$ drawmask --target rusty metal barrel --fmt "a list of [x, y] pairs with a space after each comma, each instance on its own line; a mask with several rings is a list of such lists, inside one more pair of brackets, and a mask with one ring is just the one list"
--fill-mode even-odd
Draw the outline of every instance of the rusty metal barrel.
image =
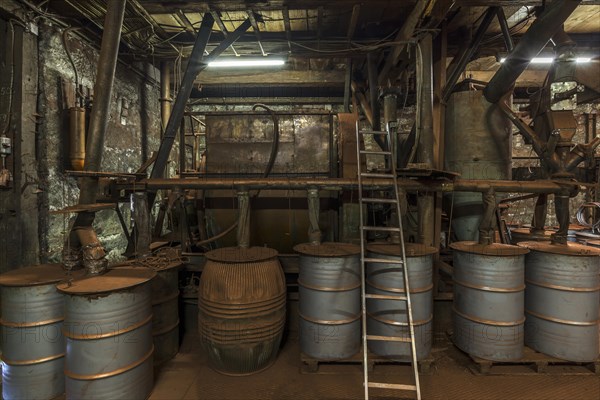
[[110, 270], [103, 275], [91, 276], [76, 280], [69, 284], [58, 284], [58, 290], [64, 293], [65, 309], [65, 319], [63, 331], [66, 341], [65, 375], [66, 379], [66, 399], [148, 399], [153, 387], [153, 356], [151, 287], [150, 282], [157, 274], [149, 268], [121, 267]]
[[181, 262], [171, 262], [153, 265], [153, 269], [158, 273], [152, 281], [152, 310], [153, 316], [152, 327], [154, 347], [154, 364], [159, 365], [169, 360], [175, 356], [179, 349], [179, 270], [181, 266]]
[[64, 393], [64, 360], [65, 346], [62, 331], [64, 316], [64, 306], [62, 296], [56, 289], [56, 283], [68, 279], [60, 264], [47, 264], [17, 269], [0, 275], [1, 318], [0, 325], [2, 330], [1, 345], [2, 351], [2, 398], [7, 400], [16, 399], [51, 399]]
[[209, 366], [218, 372], [230, 375], [245, 375], [255, 373], [267, 368], [275, 361], [281, 342], [286, 315], [286, 287], [285, 278], [275, 250], [263, 247], [253, 247], [247, 248], [230, 247], [213, 250], [206, 253], [207, 260], [201, 276], [198, 298], [199, 314], [199, 330], [203, 347], [208, 355]]
[[294, 250], [300, 254], [299, 288], [300, 342], [301, 351], [311, 357], [323, 360], [337, 360], [350, 357], [360, 350], [361, 334], [360, 286], [361, 284], [360, 247], [352, 244], [342, 243], [324, 243], [316, 245], [306, 243], [295, 246]]
[[[431, 353], [432, 338], [433, 300], [433, 255], [437, 252], [435, 248], [413, 243], [406, 243], [405, 248], [412, 309], [417, 359], [424, 359]], [[379, 336], [410, 337], [408, 323], [407, 302], [400, 300], [367, 299], [367, 325], [370, 334]], [[367, 293], [371, 294], [392, 295], [404, 296], [404, 266], [399, 263], [366, 263], [366, 273]], [[371, 352], [388, 358], [402, 360], [409, 359], [411, 355], [410, 343], [377, 341], [367, 343]], [[367, 256], [371, 258], [388, 259], [395, 261], [402, 260], [400, 245], [384, 244], [368, 244], [367, 249]]]
[[527, 249], [513, 245], [497, 244], [484, 245], [474, 242], [457, 242], [450, 245], [453, 250], [454, 270], [453, 340], [456, 346], [471, 355], [485, 359], [500, 361], [518, 360], [522, 357], [524, 344], [523, 327], [525, 321], [524, 310], [524, 294], [525, 288], [524, 279], [525, 257]]
[[523, 242], [518, 245], [528, 248], [531, 252], [527, 255], [525, 275], [526, 280], [525, 309], [527, 320], [525, 327], [525, 344], [540, 352], [557, 358], [579, 362], [591, 362], [597, 360], [599, 353], [599, 334], [600, 258], [600, 249], [571, 242], [566, 245], [552, 244], [548, 242]]

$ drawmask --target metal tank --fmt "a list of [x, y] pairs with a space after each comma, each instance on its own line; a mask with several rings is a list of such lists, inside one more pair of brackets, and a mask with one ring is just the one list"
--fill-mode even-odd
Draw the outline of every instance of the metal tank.
[[523, 326], [525, 321], [524, 310], [524, 274], [526, 249], [518, 246], [499, 244], [484, 245], [474, 242], [457, 242], [450, 245], [453, 250], [454, 270], [453, 340], [456, 346], [467, 353], [480, 358], [498, 361], [510, 361], [522, 358], [524, 343]]
[[155, 272], [147, 268], [122, 267], [113, 269], [100, 276], [90, 276], [57, 286], [64, 295], [65, 309], [65, 320], [63, 332], [66, 339], [65, 373], [66, 377], [66, 399], [99, 399], [114, 400], [147, 399], [153, 389], [153, 360], [151, 288], [150, 281], [156, 276]]
[[2, 398], [7, 400], [18, 399], [36, 400], [51, 399], [64, 393], [64, 364], [65, 346], [62, 331], [64, 316], [64, 306], [62, 296], [56, 289], [55, 284], [68, 278], [61, 264], [48, 264], [17, 269], [0, 275], [1, 318], [0, 323], [2, 331], [1, 344], [2, 352]]
[[350, 357], [360, 351], [361, 339], [360, 289], [361, 281], [360, 247], [352, 244], [327, 242], [319, 244], [306, 243], [295, 246], [294, 250], [300, 254], [299, 291], [300, 337], [300, 348], [303, 353], [314, 358], [324, 360], [337, 360]]
[[514, 228], [510, 230], [511, 234], [511, 244], [517, 244], [524, 241], [546, 241], [550, 240], [552, 234], [553, 234], [557, 231], [547, 229], [542, 232], [533, 232], [528, 228], [525, 227], [521, 228]]
[[[451, 95], [447, 103], [445, 119], [445, 170], [456, 172], [460, 174], [462, 179], [511, 179], [512, 126], [510, 122], [497, 105], [488, 102], [480, 91], [458, 91]], [[481, 219], [483, 210], [482, 197], [480, 193], [470, 192], [454, 192], [446, 195], [445, 201], [450, 216], [449, 206], [453, 206], [452, 217], [452, 227], [459, 241], [478, 240], [478, 229]]]
[[286, 315], [286, 287], [285, 278], [275, 250], [264, 247], [227, 247], [206, 252], [207, 260], [201, 276], [198, 297], [199, 314], [198, 321], [202, 344], [208, 356], [209, 365], [218, 372], [229, 375], [245, 375], [255, 373], [267, 368], [275, 361], [281, 342]]
[[[432, 342], [433, 296], [433, 255], [437, 252], [435, 248], [413, 243], [406, 243], [405, 247], [411, 300], [417, 358], [423, 359], [430, 355]], [[395, 300], [367, 299], [367, 325], [370, 334], [382, 336], [409, 337], [408, 317], [405, 301]], [[366, 274], [367, 294], [397, 295], [404, 295], [404, 269], [402, 265], [390, 263], [366, 263]], [[410, 343], [377, 341], [368, 342], [370, 352], [393, 359], [405, 360], [411, 357]], [[402, 260], [400, 245], [384, 244], [368, 244], [367, 249], [367, 257], [379, 259]]]
[[151, 283], [152, 291], [152, 311], [153, 315], [152, 328], [154, 347], [154, 364], [159, 365], [169, 360], [175, 356], [179, 350], [179, 270], [182, 262], [158, 263], [152, 267], [158, 273]]
[[523, 242], [518, 245], [531, 250], [527, 256], [525, 277], [527, 286], [525, 300], [525, 310], [527, 318], [525, 329], [525, 344], [540, 352], [557, 358], [579, 362], [590, 362], [598, 359], [599, 351], [599, 336], [600, 256], [600, 249], [571, 242], [566, 245], [554, 244], [547, 242]]

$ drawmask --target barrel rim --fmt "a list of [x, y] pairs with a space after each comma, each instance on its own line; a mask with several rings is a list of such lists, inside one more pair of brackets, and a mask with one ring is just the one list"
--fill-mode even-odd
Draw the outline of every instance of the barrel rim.
[[600, 256], [600, 248], [589, 246], [574, 242], [568, 242], [565, 244], [557, 244], [547, 241], [527, 241], [523, 242], [519, 242], [517, 245], [535, 252], [570, 256], [591, 257]]
[[361, 284], [360, 280], [352, 286], [348, 286], [339, 288], [326, 287], [322, 286], [315, 286], [306, 284], [306, 283], [298, 278], [297, 282], [299, 286], [303, 287], [307, 289], [312, 290], [323, 292], [337, 292], [350, 291], [355, 290], [361, 286]]
[[[405, 293], [404, 288], [398, 288], [400, 287], [393, 288], [389, 287], [385, 287], [375, 284], [367, 277], [366, 282], [367, 286], [370, 286], [376, 289], [383, 291], [395, 293]], [[424, 287], [413, 288], [413, 286], [410, 287], [410, 293], [412, 294], [421, 293], [425, 293], [431, 291], [435, 284], [431, 283]], [[390, 300], [393, 301], [399, 301], [397, 300]], [[381, 300], [384, 301], [389, 301], [387, 300]]]
[[112, 377], [118, 375], [120, 375], [131, 370], [132, 370], [141, 365], [149, 359], [153, 354], [156, 347], [152, 344], [149, 352], [141, 358], [130, 364], [113, 371], [106, 372], [97, 374], [89, 374], [85, 375], [81, 374], [77, 374], [68, 370], [65, 365], [64, 374], [69, 378], [77, 380], [98, 380]]
[[346, 325], [355, 322], [361, 318], [362, 314], [361, 312], [358, 312], [356, 316], [352, 318], [348, 318], [343, 320], [322, 320], [314, 318], [308, 317], [301, 313], [299, 313], [300, 318], [308, 322], [317, 324], [322, 325]]
[[560, 285], [556, 285], [547, 283], [541, 283], [530, 279], [526, 279], [525, 282], [528, 284], [535, 286], [562, 291], [573, 292], [595, 292], [600, 290], [600, 285], [593, 287], [569, 287]]
[[41, 286], [55, 284], [70, 279], [70, 278], [83, 276], [84, 271], [74, 271], [70, 273], [63, 268], [63, 264], [42, 264], [11, 270], [0, 275], [0, 286], [5, 287], [22, 287]]
[[148, 268], [130, 267], [123, 267], [121, 268], [109, 269], [104, 275], [86, 276], [81, 279], [77, 279], [70, 282], [57, 285], [57, 289], [64, 294], [73, 295], [89, 295], [106, 293], [110, 293], [128, 290], [144, 284], [152, 280], [158, 274], [153, 270]]
[[599, 323], [600, 319], [597, 319], [593, 321], [575, 321], [565, 320], [549, 316], [526, 309], [525, 308], [525, 313], [537, 318], [551, 322], [565, 325], [578, 326], [594, 326]]
[[0, 357], [0, 360], [4, 363], [11, 366], [23, 366], [40, 364], [52, 361], [65, 357], [66, 353], [62, 353], [46, 357], [40, 359], [30, 360], [10, 360], [4, 357], [4, 355]]
[[277, 259], [278, 251], [272, 248], [255, 246], [246, 248], [240, 247], [225, 247], [212, 250], [206, 253], [205, 254], [206, 259], [218, 263], [232, 264], [249, 263], [253, 263], [265, 261], [273, 259]]
[[360, 254], [360, 246], [351, 243], [337, 242], [324, 242], [319, 244], [305, 243], [299, 244], [293, 247], [294, 251], [302, 255], [307, 256], [330, 258], [343, 258], [356, 256]]
[[488, 286], [481, 285], [477, 285], [469, 283], [453, 278], [454, 283], [467, 288], [489, 292], [504, 293], [517, 293], [522, 292], [526, 289], [526, 285], [524, 284], [518, 287], [514, 288], [500, 288]]
[[[95, 340], [118, 336], [119, 336], [137, 329], [152, 322], [153, 316], [152, 312], [146, 319], [139, 322], [124, 329], [115, 331], [105, 332], [107, 333], [93, 335], [93, 334], [80, 335], [71, 333], [68, 331], [67, 327], [62, 327], [62, 332], [65, 337], [69, 339], [82, 341], [85, 340]], [[66, 322], [65, 325], [69, 325]]]
[[527, 247], [521, 246], [522, 242], [517, 245], [504, 244], [500, 243], [483, 244], [473, 241], [452, 242], [449, 247], [454, 250], [459, 252], [490, 256], [505, 257], [514, 257], [524, 255], [530, 252]]
[[[391, 320], [386, 319], [374, 314], [376, 314], [367, 310], [366, 314], [368, 318], [371, 318], [376, 321], [387, 325], [402, 326], [408, 326], [409, 324], [408, 322], [404, 322]], [[431, 313], [429, 317], [423, 320], [413, 321], [413, 326], [420, 326], [425, 325], [433, 321], [433, 313]], [[387, 310], [385, 314], [390, 314]]]
[[503, 321], [487, 320], [472, 316], [466, 314], [457, 310], [454, 305], [451, 310], [458, 315], [463, 318], [480, 324], [496, 326], [518, 326], [524, 324], [526, 320], [525, 315], [522, 319], [515, 321]]
[[[370, 252], [384, 255], [401, 257], [401, 249], [400, 244], [380, 243], [371, 243], [366, 246], [366, 250]], [[417, 243], [407, 243], [404, 244], [406, 256], [408, 258], [415, 257], [419, 257], [436, 254], [439, 250], [437, 248]]]

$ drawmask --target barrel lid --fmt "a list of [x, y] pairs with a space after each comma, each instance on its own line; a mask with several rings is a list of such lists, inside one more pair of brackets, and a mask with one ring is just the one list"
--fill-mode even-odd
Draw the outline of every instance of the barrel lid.
[[[401, 256], [401, 249], [400, 244], [380, 243], [371, 243], [366, 247], [369, 252], [385, 255], [394, 256]], [[422, 244], [412, 243], [405, 243], [405, 251], [407, 257], [416, 257], [434, 254], [437, 253], [437, 249], [433, 247], [427, 246]]]
[[324, 257], [339, 257], [354, 256], [360, 254], [360, 246], [348, 243], [330, 242], [323, 242], [325, 243], [317, 244], [305, 243], [296, 245], [293, 249], [297, 252], [304, 255]]
[[585, 243], [586, 245], [594, 247], [600, 247], [600, 240], [587, 240]]
[[156, 276], [156, 272], [148, 268], [128, 267], [123, 267], [110, 269], [103, 275], [85, 276], [80, 279], [74, 279], [73, 281], [57, 285], [57, 289], [63, 293], [75, 295], [98, 294], [129, 289], [147, 282]]
[[549, 242], [542, 242], [528, 241], [518, 243], [519, 246], [535, 251], [559, 255], [580, 256], [600, 256], [600, 249], [595, 247], [589, 246], [574, 242], [568, 242], [565, 244], [557, 244]]
[[135, 267], [142, 268], [149, 268], [156, 271], [164, 271], [179, 268], [183, 265], [183, 260], [169, 260], [159, 257], [150, 256], [150, 257], [139, 258], [130, 260], [111, 266], [111, 268]]
[[[38, 265], [21, 268], [10, 271], [0, 275], [0, 286], [36, 286], [61, 282], [70, 278], [62, 264], [41, 264], [43, 265]], [[71, 272], [71, 277], [76, 276], [81, 276], [82, 272], [80, 271]]]
[[600, 234], [594, 233], [587, 231], [578, 231], [576, 232], [575, 233], [576, 237], [580, 238], [591, 239], [600, 239]]
[[207, 252], [205, 255], [208, 260], [225, 263], [233, 263], [256, 262], [267, 260], [276, 257], [279, 253], [274, 249], [263, 247], [251, 247], [247, 248], [237, 247], [224, 247]]
[[475, 254], [493, 256], [517, 256], [527, 254], [528, 252], [527, 248], [514, 245], [497, 243], [487, 244], [482, 244], [472, 241], [463, 241], [459, 242], [455, 242], [449, 245], [452, 249], [457, 251]]
[[543, 231], [537, 231], [531, 232], [531, 228], [525, 227], [521, 227], [523, 228], [513, 228], [510, 230], [512, 234], [524, 235], [527, 236], [539, 238], [544, 238], [544, 236], [547, 240], [550, 236], [556, 232], [557, 231], [553, 230], [546, 229], [542, 232]]

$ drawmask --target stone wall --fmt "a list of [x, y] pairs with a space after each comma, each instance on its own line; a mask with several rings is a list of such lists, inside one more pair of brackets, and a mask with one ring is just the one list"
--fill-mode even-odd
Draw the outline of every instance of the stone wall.
[[[59, 261], [61, 250], [73, 216], [51, 213], [78, 202], [79, 192], [76, 179], [66, 175], [65, 170], [70, 169], [68, 155], [68, 96], [64, 95], [74, 88], [75, 76], [61, 39], [61, 31], [54, 26], [45, 24], [39, 27], [39, 92], [38, 111], [40, 123], [38, 137], [40, 148], [40, 185], [44, 191], [40, 197], [41, 207], [40, 221], [41, 261]], [[159, 72], [151, 66], [140, 63], [133, 66], [118, 62], [111, 102], [110, 118], [105, 139], [102, 167], [102, 171], [115, 172], [135, 172], [152, 153], [158, 149], [160, 133]], [[106, 248], [110, 260], [119, 259], [126, 246], [126, 240], [114, 210], [97, 212], [95, 224], [100, 240]], [[67, 40], [78, 74], [80, 83], [87, 88], [93, 89], [95, 79], [98, 50], [89, 44], [77, 39], [71, 33]], [[120, 207], [127, 222], [129, 219], [128, 205], [123, 203]]]

